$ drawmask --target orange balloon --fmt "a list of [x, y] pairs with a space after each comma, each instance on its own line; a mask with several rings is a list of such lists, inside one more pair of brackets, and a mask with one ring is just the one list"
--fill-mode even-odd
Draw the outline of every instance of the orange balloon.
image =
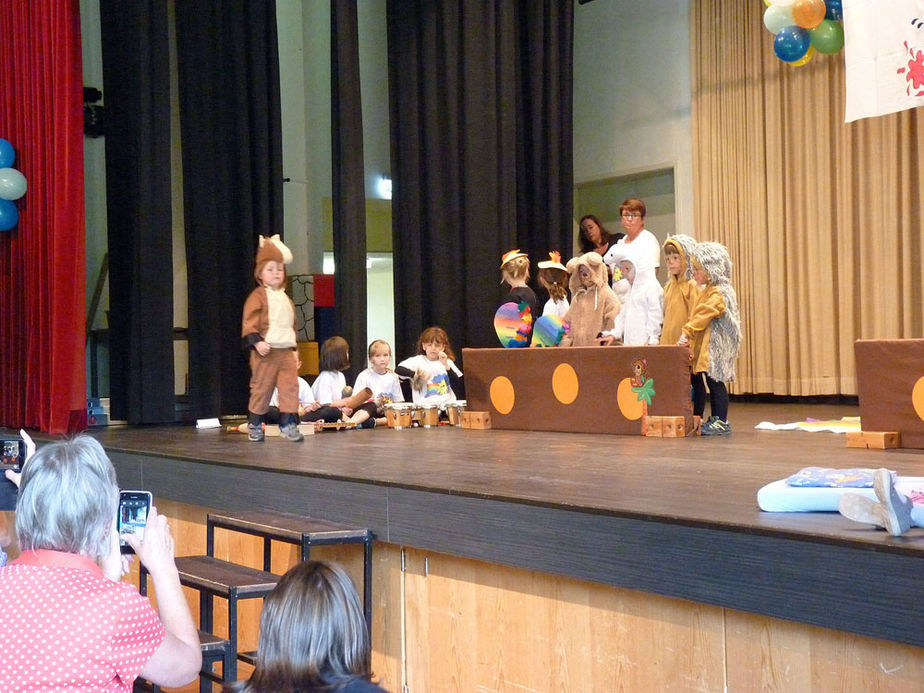
[[795, 0], [792, 6], [793, 17], [795, 24], [803, 28], [808, 29], [814, 28], [824, 19], [826, 12], [826, 6], [824, 0]]

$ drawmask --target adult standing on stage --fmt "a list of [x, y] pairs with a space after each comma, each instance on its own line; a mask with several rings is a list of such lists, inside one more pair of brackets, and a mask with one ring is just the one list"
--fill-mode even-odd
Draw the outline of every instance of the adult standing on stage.
[[[645, 203], [637, 198], [627, 198], [620, 204], [620, 211], [621, 223], [625, 231], [625, 236], [619, 239], [603, 257], [611, 272], [617, 263], [617, 255], [631, 253], [633, 257], [647, 258], [650, 263], [648, 266], [653, 267], [656, 277], [660, 268], [661, 246], [656, 236], [645, 228], [645, 223], [647, 211]], [[630, 285], [624, 277], [613, 282], [613, 289], [622, 302], [629, 290]]]
[[591, 251], [596, 252], [602, 257], [624, 234], [620, 233], [614, 234], [610, 233], [595, 215], [589, 214], [582, 217], [579, 224], [579, 233], [578, 242], [581, 255]]

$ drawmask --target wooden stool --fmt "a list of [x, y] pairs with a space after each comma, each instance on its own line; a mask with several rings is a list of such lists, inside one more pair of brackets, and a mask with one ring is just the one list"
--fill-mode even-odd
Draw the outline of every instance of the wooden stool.
[[[233, 658], [229, 641], [199, 629], [198, 633], [203, 662], [200, 674], [200, 693], [210, 693], [211, 689], [210, 680], [223, 684]], [[133, 692], [145, 692], [158, 693], [163, 689], [159, 686], [139, 678], [133, 683]], [[213, 665], [217, 662], [223, 662], [221, 677], [213, 671]]]
[[244, 511], [235, 513], [209, 513], [207, 519], [207, 555], [214, 556], [214, 534], [216, 527], [262, 537], [264, 541], [264, 557], [263, 570], [271, 572], [271, 541], [275, 540], [301, 546], [301, 561], [308, 560], [312, 546], [351, 544], [364, 544], [363, 599], [364, 616], [371, 636], [372, 584], [372, 545], [374, 536], [370, 529], [334, 523], [320, 519], [288, 513], [268, 511]]
[[[228, 601], [228, 632], [229, 652], [223, 672], [223, 681], [234, 682], [237, 677], [238, 636], [237, 603], [241, 599], [263, 598], [273, 590], [280, 578], [271, 573], [217, 559], [211, 556], [189, 556], [175, 558], [181, 584], [200, 591], [200, 629], [210, 634], [213, 632], [213, 599], [216, 595]], [[146, 594], [147, 571], [141, 568], [139, 590], [142, 594]]]

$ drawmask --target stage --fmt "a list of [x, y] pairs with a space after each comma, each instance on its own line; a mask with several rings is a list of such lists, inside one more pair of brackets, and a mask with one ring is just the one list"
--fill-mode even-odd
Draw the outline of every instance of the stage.
[[924, 453], [913, 450], [880, 451], [846, 448], [844, 434], [753, 430], [763, 420], [779, 423], [859, 415], [857, 407], [825, 405], [770, 405], [732, 402], [730, 413], [734, 434], [728, 437], [648, 438], [640, 436], [469, 430], [444, 426], [432, 429], [339, 431], [315, 434], [299, 445], [270, 437], [262, 444], [250, 443], [243, 434], [176, 426], [111, 428], [91, 431], [103, 443], [116, 466], [121, 487], [149, 489], [159, 498], [215, 509], [265, 508], [292, 511], [370, 527], [379, 541], [760, 614], [920, 646], [924, 644], [921, 622], [924, 597], [924, 529], [914, 529], [899, 539], [849, 521], [834, 513], [763, 513], [755, 504], [758, 489], [805, 466], [888, 467], [908, 476], [924, 476]]

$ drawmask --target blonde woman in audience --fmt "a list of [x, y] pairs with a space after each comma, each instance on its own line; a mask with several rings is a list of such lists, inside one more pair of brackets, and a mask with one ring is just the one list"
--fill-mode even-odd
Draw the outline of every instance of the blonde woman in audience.
[[130, 691], [138, 675], [161, 686], [178, 687], [196, 680], [201, 666], [201, 653], [197, 631], [181, 588], [174, 560], [174, 542], [164, 517], [151, 507], [142, 542], [130, 535], [124, 536], [152, 577], [157, 597], [157, 612], [132, 584], [120, 582], [128, 566], [121, 554], [116, 526], [119, 491], [113, 466], [99, 442], [83, 434], [71, 440], [46, 444], [25, 463], [21, 477], [12, 476], [21, 486], [16, 512], [16, 529], [22, 554], [0, 570], [0, 653], [0, 689], [6, 693], [21, 691]]

